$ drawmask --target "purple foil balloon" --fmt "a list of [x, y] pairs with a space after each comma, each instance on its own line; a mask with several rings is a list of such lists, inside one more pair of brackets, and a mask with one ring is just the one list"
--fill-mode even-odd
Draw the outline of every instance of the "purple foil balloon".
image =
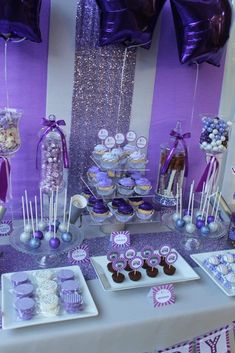
[[181, 63], [199, 63], [207, 62], [218, 67], [220, 65], [220, 61], [223, 54], [223, 48], [229, 36], [231, 22], [232, 12], [229, 0], [171, 0], [171, 4], [174, 20], [178, 46], [179, 58]]
[[166, 0], [96, 0], [101, 11], [100, 26], [100, 38], [99, 42], [101, 46], [117, 43], [122, 43], [128, 47], [135, 46], [141, 46], [148, 49], [151, 44], [152, 37], [157, 20], [163, 6]]
[[34, 42], [41, 42], [41, 35], [39, 25], [40, 16], [41, 0], [0, 0], [0, 36], [5, 39], [10, 37], [17, 38], [25, 38], [30, 40]]

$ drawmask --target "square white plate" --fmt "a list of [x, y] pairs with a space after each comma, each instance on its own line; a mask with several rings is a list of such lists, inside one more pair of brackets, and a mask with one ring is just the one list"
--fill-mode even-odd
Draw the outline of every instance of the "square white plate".
[[175, 264], [176, 270], [175, 274], [171, 276], [167, 275], [163, 272], [163, 267], [159, 266], [157, 267], [159, 272], [157, 277], [153, 278], [147, 277], [146, 270], [141, 268], [140, 271], [142, 275], [140, 280], [136, 282], [130, 280], [127, 271], [122, 272], [125, 276], [125, 280], [121, 283], [115, 283], [112, 278], [112, 273], [109, 272], [107, 268], [108, 261], [106, 256], [91, 257], [91, 262], [101, 283], [104, 290], [109, 291], [114, 291], [130, 289], [145, 287], [150, 287], [156, 285], [181, 282], [187, 281], [196, 280], [200, 278], [199, 276], [190, 266], [178, 252], [174, 249], [178, 254], [178, 258]]
[[[235, 249], [228, 250], [218, 251], [202, 253], [198, 254], [194, 254], [190, 255], [193, 260], [198, 264], [213, 281], [217, 284], [219, 288], [221, 288], [224, 293], [229, 296], [235, 296], [235, 289], [233, 289], [225, 288], [222, 284], [213, 274], [204, 264], [204, 260], [205, 260], [211, 256], [218, 255], [222, 255], [229, 252], [235, 254]], [[235, 272], [235, 264], [231, 264], [231, 266]]]
[[[79, 281], [85, 306], [83, 311], [73, 314], [69, 314], [61, 308], [58, 316], [46, 317], [41, 314], [37, 314], [31, 320], [25, 321], [17, 319], [17, 314], [13, 306], [14, 296], [11, 292], [12, 286], [11, 281], [11, 277], [13, 273], [7, 273], [2, 275], [2, 329], [11, 329], [42, 324], [45, 324], [53, 322], [57, 322], [75, 319], [78, 319], [96, 316], [98, 315], [98, 311], [95, 304], [82, 273], [78, 266], [68, 266], [70, 267], [65, 267], [49, 269], [55, 273], [62, 269], [70, 269], [75, 273], [75, 278]], [[38, 272], [44, 270], [34, 270], [32, 271], [23, 271], [28, 274], [28, 276], [33, 283], [35, 283], [34, 274]]]

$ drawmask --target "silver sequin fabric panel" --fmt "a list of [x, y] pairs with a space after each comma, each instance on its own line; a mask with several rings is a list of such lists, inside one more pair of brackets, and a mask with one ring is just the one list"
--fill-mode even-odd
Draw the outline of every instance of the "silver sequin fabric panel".
[[[95, 144], [99, 143], [97, 135], [99, 129], [106, 128], [111, 136], [118, 132], [127, 133], [130, 122], [131, 108], [134, 85], [134, 80], [136, 57], [136, 49], [128, 49], [122, 85], [122, 96], [121, 93], [121, 81], [125, 50], [124, 45], [111, 45], [104, 47], [98, 47], [99, 25], [99, 11], [95, 0], [79, 0], [77, 8], [76, 33], [76, 44], [73, 97], [72, 106], [72, 117], [70, 141], [69, 149], [70, 153], [70, 167], [68, 179], [68, 184], [69, 194], [74, 194], [81, 191], [82, 184], [80, 178], [92, 163], [90, 156], [92, 150]], [[118, 109], [120, 96], [122, 98], [120, 113], [118, 118]]]

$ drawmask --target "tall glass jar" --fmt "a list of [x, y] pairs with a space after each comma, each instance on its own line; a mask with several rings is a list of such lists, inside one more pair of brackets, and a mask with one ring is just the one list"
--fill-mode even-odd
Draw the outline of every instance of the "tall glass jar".
[[15, 109], [3, 109], [5, 110], [0, 110], [0, 156], [4, 156], [7, 157], [12, 155], [16, 152], [17, 152], [20, 147], [20, 142], [19, 121], [22, 116], [22, 111]]
[[[185, 150], [180, 143], [174, 148], [175, 137], [172, 141], [168, 144], [161, 145], [160, 157], [159, 166], [158, 176], [157, 187], [155, 195], [155, 201], [160, 204], [164, 206], [175, 206], [177, 201], [177, 184], [179, 189], [183, 189], [184, 181], [185, 167], [185, 163], [186, 159]], [[176, 129], [172, 130], [181, 135], [182, 135], [181, 126], [181, 122], [177, 122]]]
[[[49, 193], [50, 195], [51, 191], [56, 191], [57, 187], [61, 190], [64, 186], [63, 171], [63, 150], [62, 145], [61, 136], [56, 128], [52, 128], [52, 130], [47, 133], [44, 137], [41, 146], [41, 176], [40, 187], [44, 193]], [[55, 117], [50, 115], [49, 120], [51, 121], [55, 121]]]

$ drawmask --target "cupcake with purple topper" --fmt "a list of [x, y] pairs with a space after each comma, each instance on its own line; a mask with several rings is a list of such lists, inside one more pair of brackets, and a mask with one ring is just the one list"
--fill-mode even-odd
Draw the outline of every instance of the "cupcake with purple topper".
[[134, 189], [137, 194], [141, 195], [145, 195], [149, 194], [149, 193], [152, 188], [151, 182], [146, 178], [145, 177], [135, 180], [136, 185]]
[[94, 158], [98, 161], [101, 161], [99, 160], [103, 157], [101, 156], [108, 151], [108, 148], [103, 144], [99, 144], [95, 146], [93, 151], [92, 154]]
[[142, 197], [133, 197], [128, 199], [128, 203], [133, 207], [137, 207], [143, 203], [144, 201]]
[[115, 190], [115, 185], [113, 185], [112, 179], [108, 178], [107, 178], [99, 181], [96, 185], [96, 189], [98, 194], [102, 196], [111, 196]]
[[108, 207], [104, 204], [102, 200], [98, 200], [94, 205], [91, 212], [92, 215], [95, 220], [95, 221], [99, 222], [103, 222], [104, 221], [108, 218], [112, 216], [111, 212], [110, 212]]
[[93, 182], [94, 178], [95, 178], [97, 173], [100, 172], [100, 169], [95, 165], [91, 166], [87, 171], [87, 176], [89, 181], [92, 182]]
[[107, 152], [103, 154], [101, 158], [101, 165], [104, 169], [108, 169], [117, 168], [119, 164], [119, 158], [117, 154], [113, 154], [112, 152]]
[[117, 211], [119, 206], [127, 203], [126, 202], [124, 199], [120, 198], [115, 198], [110, 202], [109, 201], [108, 206], [113, 213]]
[[130, 154], [127, 160], [128, 167], [135, 169], [144, 169], [147, 162], [145, 153], [144, 153], [139, 150], [136, 151]]
[[143, 220], [147, 220], [151, 219], [154, 213], [154, 209], [152, 205], [148, 202], [143, 202], [142, 204], [137, 207], [136, 214], [139, 219]]
[[132, 178], [128, 177], [124, 177], [124, 178], [119, 179], [117, 187], [118, 187], [118, 191], [121, 195], [128, 196], [132, 195], [134, 192], [135, 182]]
[[120, 222], [124, 223], [129, 221], [133, 218], [134, 214], [134, 210], [133, 210], [132, 206], [126, 203], [127, 204], [121, 204], [118, 208], [117, 212], [115, 214], [116, 219]]

